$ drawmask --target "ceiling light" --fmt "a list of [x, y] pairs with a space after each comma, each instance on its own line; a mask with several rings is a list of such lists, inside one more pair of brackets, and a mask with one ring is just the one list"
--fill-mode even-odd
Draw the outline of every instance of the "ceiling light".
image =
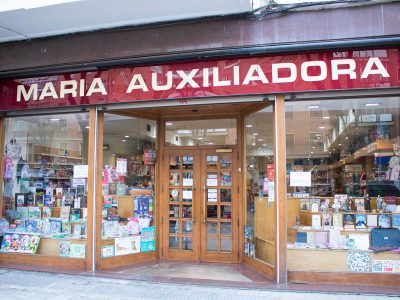
[[323, 119], [330, 119], [330, 116], [324, 116]]
[[348, 137], [346, 135], [346, 140], [348, 140]]
[[166, 122], [166, 124], [165, 122], [166, 126], [172, 126], [174, 124], [171, 122]]
[[325, 129], [325, 126], [320, 126], [319, 129]]
[[257, 136], [259, 134], [257, 133], [253, 133], [254, 136]]
[[127, 136], [126, 134], [125, 138], [129, 138], [128, 134]]
[[312, 154], [314, 154], [314, 152], [309, 152]]
[[254, 126], [250, 124], [247, 124], [246, 127], [248, 128], [252, 128]]
[[261, 138], [259, 139], [257, 140], [259, 141], [263, 141], [263, 139]]
[[84, 127], [87, 129], [89, 129], [89, 126]]
[[122, 139], [122, 142], [126, 142], [126, 140], [124, 139]]
[[309, 105], [309, 109], [316, 109], [321, 107], [318, 105]]
[[48, 120], [53, 121], [58, 121], [61, 119], [57, 118], [51, 118]]
[[253, 143], [252, 142], [252, 146], [255, 146], [257, 144]]
[[212, 145], [215, 143], [210, 142], [207, 144]]
[[264, 143], [264, 144], [261, 145], [264, 147], [266, 147], [268, 145]]
[[314, 146], [311, 148], [315, 149], [317, 147]]
[[340, 143], [337, 145], [341, 146], [343, 144]]
[[336, 149], [333, 149], [334, 152]]
[[381, 104], [377, 103], [368, 103], [364, 105], [367, 107], [374, 106], [378, 106]]
[[201, 137], [198, 137], [198, 140], [203, 140], [205, 138]]

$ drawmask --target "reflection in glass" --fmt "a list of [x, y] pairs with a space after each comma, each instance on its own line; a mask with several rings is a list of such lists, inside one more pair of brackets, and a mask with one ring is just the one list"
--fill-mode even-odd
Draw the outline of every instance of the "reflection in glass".
[[192, 237], [182, 237], [182, 250], [192, 250]]
[[220, 217], [226, 219], [231, 219], [231, 206], [229, 205], [221, 205], [220, 208]]
[[221, 252], [232, 252], [232, 240], [230, 239], [222, 239], [220, 240], [221, 244]]
[[180, 173], [175, 171], [171, 171], [173, 172], [170, 172], [169, 183], [170, 186], [179, 186], [180, 184]]
[[218, 173], [207, 173], [207, 181], [206, 183], [208, 187], [214, 187], [218, 186]]
[[218, 189], [208, 189], [206, 190], [207, 194], [207, 202], [218, 202]]
[[178, 234], [179, 232], [179, 221], [177, 220], [170, 220], [169, 223], [169, 233], [172, 234]]
[[220, 165], [221, 169], [228, 169], [230, 168], [232, 164], [231, 157], [229, 156], [223, 156], [220, 161], [221, 167]]
[[182, 205], [182, 218], [192, 218], [192, 206], [190, 205]]
[[229, 236], [232, 235], [232, 224], [229, 222], [221, 222], [220, 225], [220, 234], [223, 235]]
[[184, 234], [191, 233], [192, 233], [193, 225], [193, 224], [192, 220], [184, 220], [186, 221], [182, 221], [182, 231]]
[[183, 156], [182, 159], [183, 160], [182, 164], [184, 169], [193, 169], [193, 156]]
[[180, 200], [180, 193], [178, 189], [170, 189], [169, 200], [171, 202], [179, 202]]
[[217, 235], [218, 233], [218, 223], [216, 222], [207, 222], [207, 234], [210, 235]]
[[184, 189], [183, 188], [182, 201], [185, 202], [192, 202], [193, 193], [192, 189], [186, 189], [188, 188]]
[[179, 218], [180, 216], [179, 210], [180, 206], [178, 205], [170, 205], [169, 216], [172, 218]]
[[221, 172], [220, 183], [221, 186], [231, 186], [232, 182], [230, 181], [232, 180], [231, 176], [231, 172], [224, 171], [226, 172]]
[[174, 237], [176, 236], [169, 236], [169, 248], [172, 249], [179, 249], [179, 238], [178, 236]]
[[216, 218], [218, 217], [218, 213], [217, 212], [218, 206], [216, 205], [207, 205], [207, 218]]
[[180, 169], [180, 157], [178, 156], [171, 156], [170, 159], [170, 169]]
[[231, 202], [231, 189], [221, 188], [220, 191], [220, 201], [223, 202]]
[[183, 172], [182, 175], [182, 185], [185, 186], [193, 186], [193, 173], [191, 172]]
[[218, 157], [219, 156], [207, 156], [207, 168], [210, 169], [217, 169]]
[[210, 252], [214, 252], [218, 251], [218, 239], [216, 238], [207, 238], [206, 246], [206, 250]]

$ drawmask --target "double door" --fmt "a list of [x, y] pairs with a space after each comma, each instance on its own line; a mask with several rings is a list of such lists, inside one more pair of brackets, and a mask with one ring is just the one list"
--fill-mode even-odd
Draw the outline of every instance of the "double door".
[[238, 210], [237, 206], [239, 191], [236, 173], [237, 167], [237, 153], [233, 148], [222, 153], [213, 148], [205, 150], [166, 150], [163, 156], [162, 211], [162, 258], [167, 259], [193, 261], [238, 262]]

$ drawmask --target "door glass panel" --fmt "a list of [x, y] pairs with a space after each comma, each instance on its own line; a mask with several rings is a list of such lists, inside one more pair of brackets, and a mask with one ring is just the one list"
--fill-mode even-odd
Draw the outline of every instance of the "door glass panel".
[[232, 161], [230, 156], [222, 156], [221, 160], [220, 161], [220, 168], [223, 169], [230, 169], [232, 164]]
[[217, 209], [218, 211], [218, 206], [216, 205], [207, 205], [207, 216], [208, 220], [210, 218], [217, 218], [218, 216]]
[[221, 229], [220, 227], [220, 234], [223, 235], [229, 236], [232, 235], [232, 226], [230, 222], [221, 222], [220, 225]]
[[183, 164], [183, 169], [193, 169], [193, 156], [183, 156], [183, 161], [182, 166]]
[[216, 222], [207, 222], [207, 234], [210, 235], [217, 235], [218, 233], [218, 223]]
[[220, 189], [220, 202], [231, 202], [231, 189], [230, 189], [222, 188], [224, 189]]
[[218, 173], [207, 173], [207, 183], [206, 183], [208, 187], [214, 187], [218, 186]]
[[218, 160], [218, 156], [207, 156], [207, 169], [217, 169]]
[[178, 156], [171, 156], [170, 159], [169, 168], [172, 169], [180, 169], [180, 157]]
[[169, 236], [169, 248], [172, 249], [179, 249], [179, 237], [177, 236]]
[[192, 206], [190, 205], [185, 205], [187, 204], [183, 205], [182, 206], [182, 218], [192, 218]]
[[218, 189], [209, 189], [205, 192], [207, 192], [207, 202], [218, 202]]
[[180, 184], [180, 173], [176, 171], [172, 171], [171, 173], [170, 171], [169, 181], [169, 185], [172, 186], [179, 186]]
[[182, 175], [182, 185], [185, 186], [193, 186], [193, 173], [191, 172], [183, 172]]
[[231, 181], [231, 172], [224, 171], [226, 172], [221, 172], [220, 183], [221, 186], [231, 186], [232, 182]]
[[180, 200], [180, 191], [177, 189], [170, 189], [169, 196], [169, 201], [172, 202], [179, 202]]
[[230, 239], [222, 239], [220, 240], [221, 246], [221, 252], [231, 252], [232, 250], [232, 240]]
[[182, 237], [182, 250], [192, 250], [192, 237]]
[[220, 217], [224, 219], [231, 219], [231, 206], [229, 205], [221, 205], [220, 210]]
[[192, 233], [193, 225], [192, 221], [190, 220], [185, 220], [187, 221], [182, 221], [182, 232], [187, 234], [188, 233]]
[[179, 232], [179, 221], [177, 220], [170, 220], [169, 223], [169, 233], [174, 234], [178, 234]]
[[192, 189], [183, 189], [182, 196], [182, 201], [185, 202], [192, 202], [193, 194], [193, 193]]
[[206, 250], [208, 251], [217, 252], [218, 250], [218, 239], [216, 238], [212, 238], [208, 237], [207, 240]]
[[178, 205], [170, 205], [169, 216], [172, 218], [179, 218], [180, 214], [179, 215], [179, 210], [180, 206]]

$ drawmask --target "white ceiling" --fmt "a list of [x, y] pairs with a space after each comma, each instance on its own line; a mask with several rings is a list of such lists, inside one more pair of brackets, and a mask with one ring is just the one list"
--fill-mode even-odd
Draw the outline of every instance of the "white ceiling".
[[[4, 0], [0, 0], [0, 42], [4, 42], [29, 39], [63, 34], [124, 26], [130, 26], [184, 20], [222, 15], [245, 13], [253, 11], [253, 0], [132, 0]], [[258, 1], [255, 5], [260, 5]]]

